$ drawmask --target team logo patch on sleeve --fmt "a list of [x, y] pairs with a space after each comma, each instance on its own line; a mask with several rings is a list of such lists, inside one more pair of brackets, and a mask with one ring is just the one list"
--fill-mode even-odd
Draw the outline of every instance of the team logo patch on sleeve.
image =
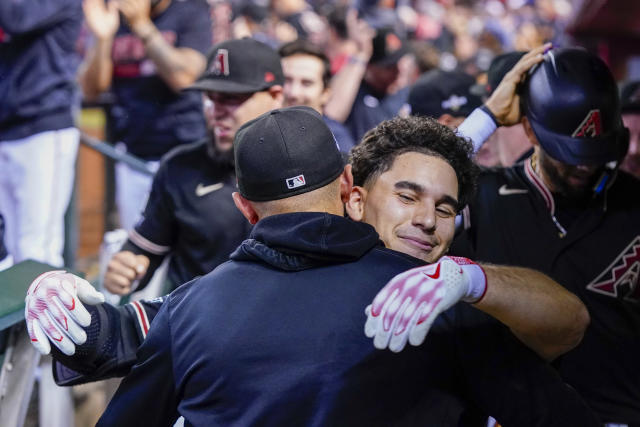
[[229, 75], [229, 71], [228, 50], [226, 49], [218, 49], [215, 57], [209, 67], [209, 71], [217, 75], [225, 75], [225, 76]]
[[295, 177], [287, 178], [286, 180], [286, 184], [288, 189], [292, 189], [300, 187], [306, 185], [305, 177], [302, 174]]
[[592, 137], [590, 138], [596, 137], [602, 134], [601, 119], [601, 114], [599, 109], [590, 110], [590, 111], [577, 128], [571, 136], [575, 138]]
[[640, 287], [639, 283], [640, 273], [640, 235], [635, 238], [610, 265], [593, 281], [586, 286], [588, 290], [608, 296], [622, 299], [636, 303], [640, 303]]

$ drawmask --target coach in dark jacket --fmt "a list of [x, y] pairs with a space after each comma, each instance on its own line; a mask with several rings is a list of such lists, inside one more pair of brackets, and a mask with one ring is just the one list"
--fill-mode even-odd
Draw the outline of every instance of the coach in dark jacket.
[[[536, 385], [508, 381], [510, 346], [499, 357], [477, 348], [473, 335], [459, 326], [465, 314], [452, 311], [438, 318], [425, 345], [397, 354], [376, 350], [362, 332], [363, 307], [392, 276], [423, 263], [411, 257], [383, 248], [373, 227], [344, 219], [342, 199], [348, 195], [352, 181], [350, 167], [344, 168], [335, 140], [317, 112], [303, 106], [269, 112], [241, 128], [234, 141], [239, 193], [234, 193], [235, 203], [251, 223], [257, 223], [250, 237], [234, 253], [231, 260], [207, 275], [178, 288], [163, 305], [138, 353], [139, 362], [125, 379], [98, 425], [170, 425], [178, 415], [184, 416], [186, 425], [386, 425], [406, 421], [420, 402], [437, 401], [444, 425], [451, 425], [447, 409], [476, 405], [513, 425], [532, 425], [532, 418], [545, 425], [569, 420], [590, 426], [590, 415], [580, 400], [560, 382], [540, 360], [525, 352], [517, 367], [536, 373]], [[524, 389], [538, 386], [547, 392], [543, 410], [538, 401], [514, 402]], [[543, 419], [555, 410], [555, 419]]]

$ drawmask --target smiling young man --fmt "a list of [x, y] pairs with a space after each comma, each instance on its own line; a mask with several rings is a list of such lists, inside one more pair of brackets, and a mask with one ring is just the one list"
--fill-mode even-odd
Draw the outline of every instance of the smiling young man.
[[[387, 247], [413, 256], [433, 265], [436, 271], [438, 262], [444, 259], [454, 238], [456, 216], [474, 194], [478, 170], [471, 159], [472, 147], [448, 128], [429, 118], [412, 116], [407, 118], [398, 118], [384, 122], [366, 134], [360, 144], [352, 151], [350, 161], [353, 167], [354, 185], [346, 210], [352, 219], [372, 224]], [[470, 274], [471, 285], [486, 277], [486, 285], [483, 296], [469, 299], [475, 302], [474, 306], [506, 324], [518, 338], [545, 358], [552, 359], [574, 347], [580, 340], [589, 320], [586, 310], [576, 297], [545, 275], [531, 269], [481, 264], [481, 269], [469, 267], [468, 259], [462, 268]], [[397, 332], [392, 340], [390, 335], [390, 327], [369, 332], [376, 337], [376, 346], [383, 348], [388, 346], [396, 352], [402, 348], [410, 331]], [[447, 307], [445, 297], [437, 305], [435, 300], [427, 301], [432, 318]], [[380, 312], [368, 312], [370, 323], [380, 317]], [[424, 325], [424, 335], [428, 330], [428, 325]]]

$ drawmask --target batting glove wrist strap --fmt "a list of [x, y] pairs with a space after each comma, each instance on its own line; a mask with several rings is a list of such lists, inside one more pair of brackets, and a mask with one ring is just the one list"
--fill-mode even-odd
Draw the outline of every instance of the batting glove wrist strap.
[[481, 266], [467, 258], [450, 256], [449, 258], [458, 264], [467, 278], [467, 284], [468, 288], [461, 300], [468, 303], [476, 303], [480, 301], [486, 293], [487, 287], [487, 282], [486, 275]]

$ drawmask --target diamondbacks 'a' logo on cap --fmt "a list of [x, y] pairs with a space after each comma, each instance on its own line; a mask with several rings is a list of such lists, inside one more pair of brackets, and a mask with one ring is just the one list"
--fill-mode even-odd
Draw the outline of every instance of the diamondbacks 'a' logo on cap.
[[218, 49], [214, 58], [209, 68], [209, 72], [213, 73], [216, 75], [225, 75], [225, 76], [229, 75], [228, 49]]
[[640, 304], [640, 236], [636, 236], [631, 242], [607, 268], [595, 279], [591, 283], [587, 285], [587, 289], [594, 292], [611, 297], [617, 298]]
[[390, 33], [386, 34], [385, 41], [386, 48], [387, 54], [391, 54], [395, 52], [402, 47], [402, 43], [399, 37], [395, 34], [390, 32]]
[[577, 128], [572, 135], [572, 137], [581, 137], [579, 138], [588, 137], [596, 137], [602, 134], [601, 119], [601, 114], [599, 109], [595, 109], [589, 111], [589, 112]]
[[289, 178], [286, 179], [286, 184], [288, 189], [292, 189], [300, 187], [306, 185], [305, 177], [302, 174], [297, 176]]
[[468, 99], [464, 96], [458, 96], [453, 93], [447, 100], [442, 101], [441, 106], [443, 109], [447, 109], [451, 110], [455, 112], [459, 110], [460, 108], [468, 103]]

